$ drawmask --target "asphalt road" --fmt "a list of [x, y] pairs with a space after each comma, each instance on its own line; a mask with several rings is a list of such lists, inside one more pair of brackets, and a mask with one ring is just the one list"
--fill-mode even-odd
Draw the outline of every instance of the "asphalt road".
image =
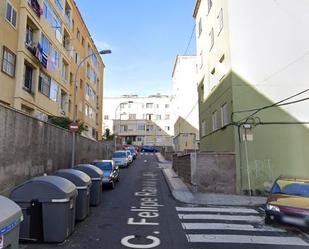
[[227, 207], [206, 207], [187, 205], [178, 202], [173, 199], [160, 169], [155, 154], [141, 155], [128, 169], [122, 169], [120, 173], [120, 181], [114, 190], [107, 190], [103, 192], [103, 201], [101, 205], [91, 209], [91, 213], [85, 221], [77, 224], [75, 232], [63, 244], [22, 244], [20, 248], [27, 249], [49, 248], [70, 249], [100, 248], [111, 249], [134, 248], [193, 249], [240, 249], [244, 248], [257, 249], [300, 249], [309, 248], [309, 239], [300, 233], [286, 230], [281, 228], [274, 228], [265, 226], [262, 215], [259, 210], [242, 207], [233, 208]]

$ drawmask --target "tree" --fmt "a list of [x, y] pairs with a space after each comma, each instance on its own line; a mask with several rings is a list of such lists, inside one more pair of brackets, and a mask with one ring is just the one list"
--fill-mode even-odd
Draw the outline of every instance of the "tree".
[[113, 140], [115, 136], [113, 133], [112, 135], [109, 128], [107, 128], [106, 127], [105, 132], [103, 136], [103, 139], [106, 140]]
[[[67, 117], [49, 116], [48, 118], [48, 122], [55, 125], [63, 128], [69, 130], [69, 124], [73, 122], [74, 121]], [[77, 120], [77, 122], [79, 126], [79, 130], [76, 132], [79, 134], [86, 130], [85, 124], [79, 120]]]

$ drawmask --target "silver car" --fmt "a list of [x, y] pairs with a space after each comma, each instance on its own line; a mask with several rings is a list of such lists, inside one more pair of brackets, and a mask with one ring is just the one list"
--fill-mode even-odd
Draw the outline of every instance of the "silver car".
[[123, 167], [128, 167], [129, 165], [129, 160], [127, 151], [121, 150], [120, 151], [116, 151], [113, 153], [112, 160], [114, 161], [116, 166]]

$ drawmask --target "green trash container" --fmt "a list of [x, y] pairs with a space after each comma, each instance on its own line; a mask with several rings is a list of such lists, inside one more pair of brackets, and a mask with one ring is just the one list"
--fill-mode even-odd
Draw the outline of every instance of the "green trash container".
[[19, 247], [19, 229], [20, 223], [23, 219], [22, 212], [21, 208], [15, 203], [6, 197], [0, 196], [0, 248], [18, 249]]

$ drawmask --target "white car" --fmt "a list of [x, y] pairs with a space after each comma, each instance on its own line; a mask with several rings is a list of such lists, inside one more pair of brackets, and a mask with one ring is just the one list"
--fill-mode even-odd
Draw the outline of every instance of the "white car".
[[133, 156], [130, 150], [126, 150], [126, 151], [128, 155], [128, 158], [130, 165], [133, 161]]
[[128, 167], [129, 165], [129, 160], [127, 151], [123, 150], [118, 150], [120, 151], [115, 151], [113, 154], [112, 159], [115, 163], [116, 166], [123, 167]]

